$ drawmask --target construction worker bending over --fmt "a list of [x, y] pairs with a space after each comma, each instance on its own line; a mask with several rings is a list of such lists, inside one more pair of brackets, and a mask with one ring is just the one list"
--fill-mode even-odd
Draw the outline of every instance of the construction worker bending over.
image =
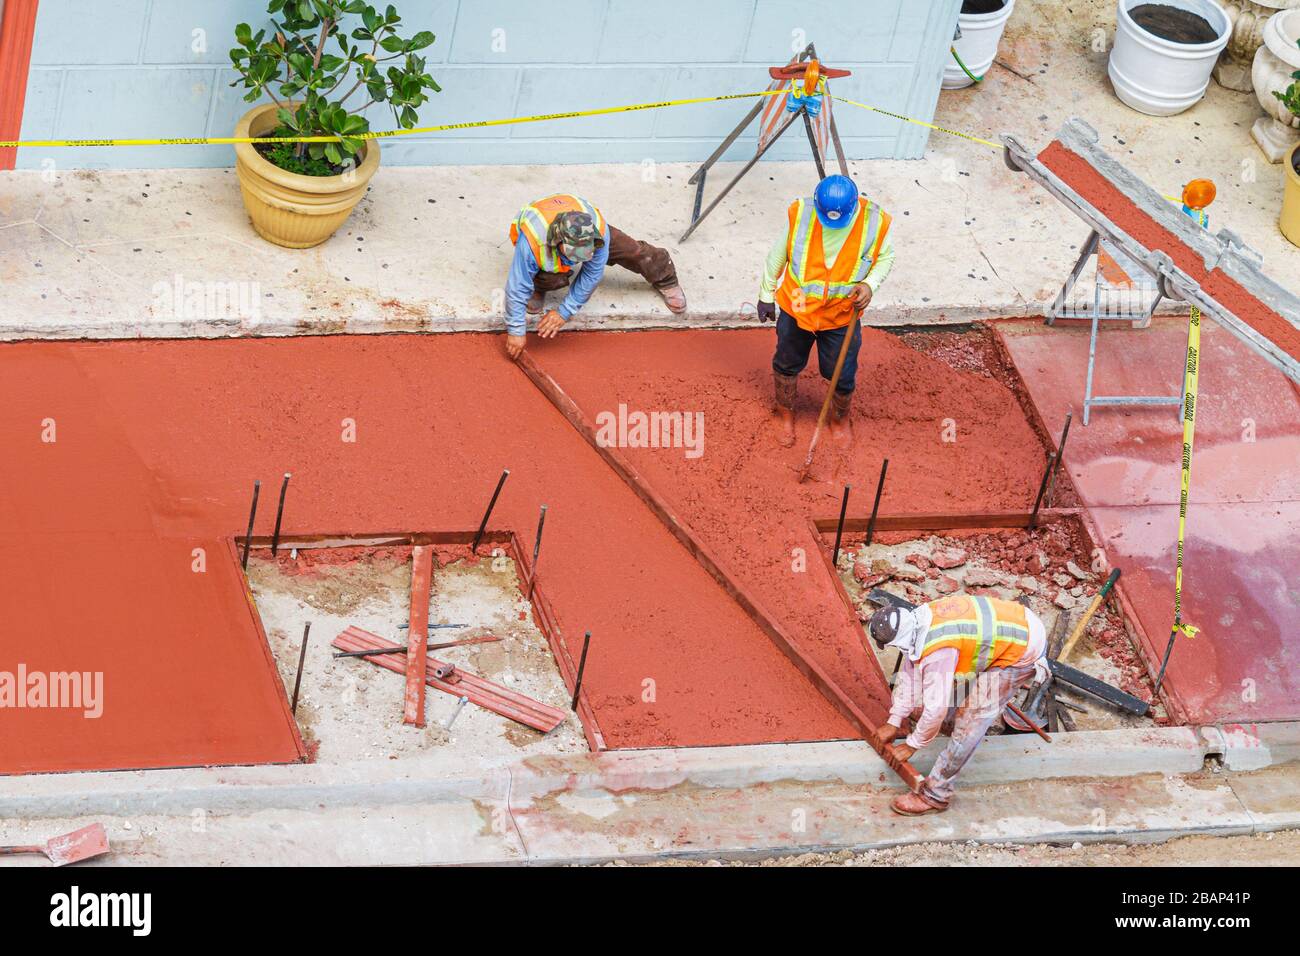
[[[949, 744], [938, 758], [918, 793], [906, 793], [892, 800], [891, 809], [903, 815], [918, 815], [946, 810], [954, 793], [953, 781], [1015, 692], [1036, 676], [1047, 679], [1046, 630], [1040, 618], [1017, 602], [955, 594], [909, 610], [897, 607], [880, 608], [870, 619], [868, 630], [877, 647], [897, 647], [903, 660], [896, 679], [888, 722], [875, 731], [880, 745], [892, 745], [895, 753], [904, 761], [935, 738], [955, 703], [955, 717]], [[903, 721], [919, 709], [919, 716], [904, 743], [893, 745]]]
[[515, 249], [505, 290], [507, 336], [506, 347], [511, 358], [517, 358], [526, 344], [527, 316], [542, 315], [545, 293], [566, 288], [570, 289], [559, 307], [546, 311], [536, 329], [543, 339], [555, 336], [567, 320], [582, 308], [600, 282], [607, 263], [620, 266], [644, 277], [659, 293], [674, 314], [684, 313], [687, 304], [668, 251], [634, 239], [607, 223], [599, 210], [581, 197], [558, 193], [525, 206], [511, 225], [509, 235]]
[[821, 377], [830, 380], [846, 334], [852, 334], [841, 376], [835, 386], [830, 432], [841, 444], [851, 439], [849, 411], [854, 388], [861, 337], [860, 317], [894, 265], [894, 252], [890, 236], [891, 216], [860, 193], [852, 180], [840, 174], [822, 179], [811, 199], [798, 199], [788, 207], [788, 233], [773, 246], [768, 256], [757, 308], [760, 321], [776, 320], [777, 343], [773, 363], [778, 439], [783, 447], [794, 445], [796, 381], [816, 344]]

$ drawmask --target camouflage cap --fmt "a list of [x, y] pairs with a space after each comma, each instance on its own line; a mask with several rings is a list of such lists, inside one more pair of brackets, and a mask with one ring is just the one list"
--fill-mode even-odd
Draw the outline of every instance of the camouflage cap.
[[580, 262], [590, 261], [594, 256], [596, 248], [603, 245], [603, 239], [597, 229], [592, 216], [586, 212], [571, 211], [558, 214], [549, 227], [547, 239], [548, 245], [559, 248], [564, 256], [571, 261]]

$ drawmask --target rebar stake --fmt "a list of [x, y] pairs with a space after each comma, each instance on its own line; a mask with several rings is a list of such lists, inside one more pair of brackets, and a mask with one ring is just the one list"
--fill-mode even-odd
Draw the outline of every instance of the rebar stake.
[[278, 504], [277, 513], [273, 533], [271, 548], [271, 553], [273, 557], [277, 555], [278, 547], [278, 539], [280, 535], [281, 523], [288, 484], [292, 474], [286, 472], [284, 476]]
[[571, 705], [571, 709], [576, 712], [580, 693], [591, 636], [591, 631], [586, 631], [584, 637], [584, 641], [579, 664], [576, 676], [573, 695]]
[[846, 484], [844, 488], [841, 509], [838, 522], [833, 553], [833, 567], [838, 567], [838, 556], [840, 549], [843, 527], [845, 520], [848, 502], [851, 489], [851, 484]]
[[887, 458], [883, 461], [867, 532], [865, 546], [870, 546], [872, 542], [879, 508], [881, 500], [889, 462]]
[[545, 503], [541, 506], [534, 547], [527, 600], [532, 600], [537, 574], [537, 568], [545, 519], [548, 507]]
[[301, 644], [300, 653], [292, 698], [291, 711], [295, 716], [299, 698], [300, 685], [303, 672], [311, 622], [309, 620], [305, 625]]
[[241, 568], [246, 571], [254, 524], [260, 490], [260, 480], [255, 480], [249, 519], [243, 550], [241, 564]]
[[504, 484], [509, 475], [509, 469], [504, 469], [497, 484], [474, 540], [471, 551], [476, 554], [479, 545], [489, 519]]
[[1026, 529], [1031, 531], [1035, 528], [1038, 514], [1044, 497], [1049, 480], [1055, 468], [1058, 457], [1058, 453], [1053, 453], [1049, 458], [1047, 468], [1043, 476]]
[[1068, 411], [1056, 453], [1056, 466], [1052, 471], [1052, 475], [1047, 488], [1046, 500], [1048, 508], [1053, 507], [1056, 476], [1059, 472], [1063, 461], [1063, 455], [1072, 420], [1072, 411]]

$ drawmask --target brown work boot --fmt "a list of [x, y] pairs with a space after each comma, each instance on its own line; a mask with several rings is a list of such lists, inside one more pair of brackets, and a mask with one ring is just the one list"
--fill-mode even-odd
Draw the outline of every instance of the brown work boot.
[[947, 803], [934, 800], [922, 794], [908, 792], [897, 797], [891, 802], [890, 807], [893, 812], [902, 815], [917, 816], [932, 813], [944, 812], [948, 807]]
[[669, 310], [675, 314], [683, 314], [686, 309], [686, 298], [684, 292], [679, 284], [657, 289]]
[[778, 430], [778, 442], [781, 447], [792, 447], [795, 441], [795, 420], [794, 405], [797, 388], [797, 377], [784, 375], [774, 371], [774, 383], [775, 395], [774, 410], [777, 416]]
[[843, 393], [835, 391], [832, 398], [832, 406], [829, 418], [830, 433], [836, 444], [842, 448], [846, 448], [852, 444], [852, 431], [850, 410], [852, 398], [852, 393]]
[[526, 304], [526, 313], [529, 315], [539, 315], [543, 312], [544, 306], [544, 293], [534, 290]]

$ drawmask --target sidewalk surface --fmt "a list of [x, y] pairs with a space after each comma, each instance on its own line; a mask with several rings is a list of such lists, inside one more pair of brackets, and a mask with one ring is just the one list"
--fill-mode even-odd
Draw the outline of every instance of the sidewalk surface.
[[[5, 289], [0, 338], [258, 335], [350, 331], [500, 329], [502, 290], [509, 259], [508, 223], [526, 201], [560, 190], [585, 194], [623, 230], [671, 249], [690, 303], [687, 316], [674, 318], [641, 280], [614, 268], [575, 324], [589, 328], [750, 324], [764, 255], [783, 230], [788, 201], [811, 190], [816, 178], [812, 163], [760, 163], [686, 244], [675, 241], [686, 226], [693, 200], [692, 165], [657, 163], [650, 156], [644, 163], [619, 165], [381, 168], [368, 195], [339, 234], [316, 250], [287, 251], [258, 239], [247, 222], [233, 170], [48, 171], [0, 174], [0, 273]], [[1073, 114], [1097, 127], [1106, 149], [1164, 193], [1175, 194], [1190, 177], [1209, 176], [1220, 186], [1211, 226], [1230, 226], [1264, 256], [1265, 271], [1285, 284], [1300, 272], [1300, 253], [1275, 228], [1282, 191], [1282, 167], [1268, 165], [1248, 134], [1261, 111], [1255, 97], [1211, 85], [1205, 101], [1180, 116], [1157, 120], [1129, 110], [1116, 100], [1105, 74], [1107, 54], [1091, 48], [1093, 30], [1114, 23], [1110, 0], [1084, 0], [1065, 7], [1049, 0], [1022, 0], [1014, 13], [998, 59], [982, 86], [942, 94], [936, 123], [990, 139], [1005, 131], [1038, 148]], [[866, 317], [873, 325], [946, 322], [1038, 313], [1059, 287], [1087, 228], [988, 147], [936, 131], [925, 160], [852, 162], [849, 169], [861, 187], [894, 214], [898, 265]], [[719, 142], [744, 111], [734, 103], [716, 106]], [[709, 177], [709, 197], [734, 173], [734, 166], [717, 168]], [[218, 299], [187, 304], [186, 283]], [[223, 283], [237, 283], [223, 307]]]

